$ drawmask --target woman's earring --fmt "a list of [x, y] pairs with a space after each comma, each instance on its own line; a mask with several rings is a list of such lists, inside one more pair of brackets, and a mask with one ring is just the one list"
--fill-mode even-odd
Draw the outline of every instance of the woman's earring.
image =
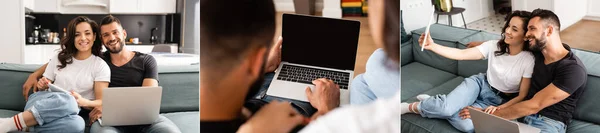
[[504, 39], [505, 39], [505, 33], [501, 33], [501, 38]]

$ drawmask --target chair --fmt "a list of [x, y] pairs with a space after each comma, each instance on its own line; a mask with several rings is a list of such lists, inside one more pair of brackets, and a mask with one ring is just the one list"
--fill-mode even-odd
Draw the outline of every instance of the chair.
[[162, 44], [157, 44], [153, 47], [152, 52], [161, 52], [168, 53], [172, 53], [170, 45]]
[[[461, 15], [464, 25], [465, 30], [467, 28], [463, 13], [466, 9], [465, 8], [457, 7], [452, 7], [450, 11], [451, 12], [445, 12], [441, 10], [439, 5], [437, 5], [436, 4], [435, 9], [436, 7], [435, 11], [436, 15], [437, 13], [436, 24], [438, 24], [440, 14], [441, 15], [448, 15], [448, 23], [450, 26], [454, 26], [452, 24], [452, 15], [461, 14]], [[433, 3], [435, 3], [433, 0], [432, 0], [432, 4]]]

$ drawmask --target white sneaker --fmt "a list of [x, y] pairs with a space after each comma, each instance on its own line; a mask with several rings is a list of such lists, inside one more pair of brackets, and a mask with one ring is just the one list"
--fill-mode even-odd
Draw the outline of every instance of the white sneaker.
[[415, 97], [420, 101], [422, 101], [431, 97], [430, 95], [424, 94], [420, 94]]

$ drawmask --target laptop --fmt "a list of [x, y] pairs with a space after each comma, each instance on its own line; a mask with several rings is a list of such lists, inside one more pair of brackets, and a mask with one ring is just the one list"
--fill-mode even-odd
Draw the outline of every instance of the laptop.
[[103, 90], [103, 102], [102, 107], [103, 109], [102, 116], [99, 120], [99, 123], [103, 126], [118, 126], [137, 125], [152, 124], [158, 117], [160, 108], [162, 92], [162, 87], [115, 87], [107, 88]]
[[510, 121], [500, 117], [489, 114], [486, 113], [481, 111], [470, 108], [469, 109], [469, 110], [471, 117], [475, 130], [475, 132], [480, 133], [539, 133], [541, 130], [537, 128], [530, 126], [526, 124], [514, 121]]
[[282, 46], [281, 57], [282, 61], [277, 69], [272, 81], [267, 91], [267, 95], [309, 102], [305, 93], [306, 86], [310, 86], [314, 90], [313, 80], [320, 78], [328, 78], [340, 86], [340, 104], [347, 104], [349, 101], [349, 86], [352, 80], [356, 57], [360, 27], [360, 21], [347, 20], [312, 16], [289, 14], [283, 14], [282, 19], [282, 36], [284, 39]]

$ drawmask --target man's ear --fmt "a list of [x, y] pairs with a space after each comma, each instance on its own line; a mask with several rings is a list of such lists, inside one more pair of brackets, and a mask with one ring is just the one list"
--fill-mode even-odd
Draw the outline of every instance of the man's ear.
[[248, 54], [247, 61], [249, 67], [248, 69], [248, 73], [254, 77], [258, 77], [258, 76], [263, 73], [261, 72], [263, 65], [265, 62], [265, 57], [267, 50], [267, 48], [265, 47], [261, 47], [254, 51], [252, 51]]
[[127, 33], [125, 29], [123, 29], [123, 38], [121, 38], [125, 40], [127, 37]]
[[554, 26], [549, 24], [547, 27], [547, 35], [545, 36], [550, 37], [555, 31], [555, 27]]

